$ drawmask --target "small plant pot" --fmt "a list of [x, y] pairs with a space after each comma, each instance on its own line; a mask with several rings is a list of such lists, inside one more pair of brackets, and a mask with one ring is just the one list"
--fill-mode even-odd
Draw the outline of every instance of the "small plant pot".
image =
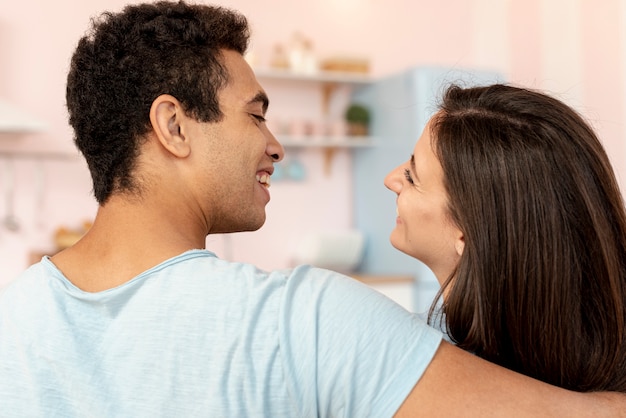
[[367, 107], [353, 102], [346, 110], [345, 115], [345, 120], [348, 126], [348, 135], [353, 136], [366, 136], [368, 133], [368, 128], [370, 120], [370, 113]]
[[348, 135], [351, 136], [367, 136], [368, 134], [368, 125], [361, 123], [348, 123]]

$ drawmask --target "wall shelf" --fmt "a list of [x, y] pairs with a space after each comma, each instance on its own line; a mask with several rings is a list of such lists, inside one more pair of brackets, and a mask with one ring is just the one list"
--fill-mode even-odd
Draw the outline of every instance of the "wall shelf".
[[338, 149], [351, 149], [372, 147], [375, 143], [375, 137], [300, 137], [278, 136], [277, 138], [286, 149], [292, 148], [299, 149], [308, 148], [306, 149], [316, 148], [324, 150], [324, 171], [326, 175], [330, 175], [331, 171], [333, 157]]
[[[268, 68], [258, 68], [254, 70], [257, 78], [262, 81], [270, 81], [282, 83], [294, 83], [298, 86], [308, 85], [319, 86], [322, 96], [322, 117], [328, 116], [330, 100], [340, 86], [347, 87], [351, 89], [356, 89], [370, 85], [373, 81], [369, 75], [364, 74], [333, 71], [319, 71], [310, 74], [294, 72], [289, 70]], [[330, 175], [332, 163], [335, 152], [339, 149], [352, 149], [370, 147], [374, 146], [376, 138], [368, 136], [301, 136], [275, 135], [284, 148], [301, 149], [319, 148], [323, 150], [325, 155], [325, 174]]]
[[331, 171], [333, 157], [338, 149], [350, 149], [372, 147], [376, 138], [370, 137], [317, 137], [313, 136], [309, 137], [300, 137], [278, 136], [277, 138], [284, 148], [316, 148], [323, 149], [324, 153], [324, 171], [326, 175], [330, 175]]
[[70, 161], [81, 161], [80, 155], [76, 154], [76, 155], [69, 154], [58, 152], [60, 153], [52, 152], [12, 152], [0, 151], [0, 159], [28, 160], [47, 160]]
[[318, 136], [298, 137], [278, 135], [277, 138], [280, 143], [286, 148], [362, 148], [374, 146], [376, 138], [367, 136], [351, 137], [338, 137]]
[[44, 124], [33, 117], [5, 101], [0, 99], [0, 133], [5, 134], [17, 134], [33, 132], [39, 132], [44, 130]]
[[339, 84], [359, 86], [364, 86], [373, 82], [372, 78], [368, 75], [363, 74], [334, 71], [319, 71], [311, 74], [294, 72], [289, 70], [285, 70], [265, 68], [254, 69], [256, 77], [268, 80], [305, 82], [327, 84]]
[[313, 84], [320, 84], [322, 95], [322, 112], [326, 115], [331, 98], [339, 86], [362, 87], [369, 85], [373, 81], [369, 75], [364, 74], [333, 71], [318, 71], [310, 74], [304, 73], [294, 72], [290, 70], [265, 68], [266, 69], [256, 69], [255, 74], [259, 79], [271, 80], [283, 82], [288, 81], [293, 81], [298, 83]]

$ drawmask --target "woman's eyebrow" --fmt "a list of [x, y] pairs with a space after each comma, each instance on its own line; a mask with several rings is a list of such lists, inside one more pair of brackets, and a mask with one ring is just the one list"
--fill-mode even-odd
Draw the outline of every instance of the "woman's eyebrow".
[[414, 175], [417, 181], [419, 181], [419, 177], [417, 174], [414, 154], [412, 154], [410, 159], [410, 163], [411, 171]]

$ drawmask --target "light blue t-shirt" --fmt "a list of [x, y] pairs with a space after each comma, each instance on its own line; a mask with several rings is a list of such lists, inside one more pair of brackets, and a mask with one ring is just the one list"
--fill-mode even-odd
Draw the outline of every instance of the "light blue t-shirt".
[[7, 287], [0, 297], [0, 417], [275, 417], [391, 417], [426, 369], [441, 341], [441, 334], [382, 295], [356, 281], [333, 272], [307, 266], [268, 273], [247, 264], [223, 261], [206, 250], [192, 250], [166, 261], [118, 287], [93, 294], [79, 290], [46, 257]]

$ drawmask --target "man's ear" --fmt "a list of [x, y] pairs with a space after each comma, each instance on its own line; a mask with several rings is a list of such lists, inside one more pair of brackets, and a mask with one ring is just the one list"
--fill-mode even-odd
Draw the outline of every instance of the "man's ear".
[[159, 96], [154, 100], [150, 109], [150, 120], [155, 134], [163, 148], [178, 157], [183, 158], [188, 156], [191, 150], [189, 140], [186, 136], [182, 126], [185, 116], [181, 103], [174, 97], [170, 95], [164, 94]]

